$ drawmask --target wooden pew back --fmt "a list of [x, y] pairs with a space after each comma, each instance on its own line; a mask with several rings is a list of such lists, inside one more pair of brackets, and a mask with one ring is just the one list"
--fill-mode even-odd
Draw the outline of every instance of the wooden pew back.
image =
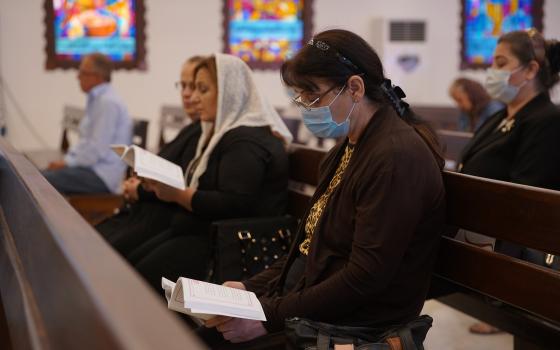
[[62, 127], [62, 135], [61, 140], [60, 151], [63, 153], [67, 152], [70, 146], [69, 133], [79, 133], [79, 125], [85, 113], [84, 109], [76, 106], [66, 105], [63, 109], [63, 117], [61, 125]]
[[166, 135], [169, 130], [174, 131], [176, 135], [180, 130], [191, 122], [185, 111], [183, 107], [179, 105], [162, 105], [160, 112], [159, 126], [160, 130], [159, 132], [158, 149], [161, 149], [166, 143], [171, 140], [167, 139], [168, 135]]
[[0, 291], [4, 313], [0, 320], [0, 335], [3, 330], [10, 335], [0, 337], [0, 348], [5, 349], [190, 349], [202, 349], [198, 340], [193, 338], [184, 327], [137, 275], [71, 207], [65, 199], [51, 187], [30, 162], [0, 138]]
[[457, 162], [464, 148], [471, 139], [473, 135], [472, 133], [462, 132], [439, 129], [436, 131], [441, 145], [444, 151], [445, 159]]
[[459, 109], [455, 107], [449, 106], [421, 105], [413, 105], [412, 110], [424, 120], [430, 123], [434, 129], [458, 130], [458, 121], [460, 113]]
[[[59, 157], [66, 153], [70, 147], [71, 143], [71, 133], [75, 136], [77, 141], [77, 136], [79, 132], [79, 125], [85, 114], [85, 109], [76, 106], [66, 105], [63, 109], [63, 117], [61, 125], [62, 127], [62, 133]], [[133, 138], [132, 143], [146, 149], [149, 121], [138, 117], [132, 117], [133, 123], [133, 127], [132, 134]], [[50, 159], [51, 161], [58, 159]], [[45, 166], [49, 164], [46, 162]]]
[[298, 218], [302, 218], [306, 212], [309, 201], [315, 190], [318, 183], [319, 173], [319, 166], [326, 154], [324, 150], [298, 145], [292, 145], [290, 150], [289, 161], [290, 176], [288, 214]]
[[[456, 287], [452, 291], [467, 292], [448, 294], [439, 299], [447, 304], [514, 334], [517, 343], [535, 344], [540, 347], [551, 348], [560, 343], [560, 308], [557, 303], [560, 298], [560, 272], [497, 253], [481, 249], [444, 236], [435, 272], [437, 278], [450, 282]], [[481, 178], [455, 173], [445, 172], [444, 177], [447, 196], [447, 225], [487, 235], [553, 254], [560, 254], [560, 192]], [[500, 303], [487, 303], [486, 296]]]

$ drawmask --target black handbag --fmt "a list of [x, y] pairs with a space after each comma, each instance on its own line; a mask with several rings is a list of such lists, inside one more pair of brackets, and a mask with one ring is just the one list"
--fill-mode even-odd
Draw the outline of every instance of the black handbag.
[[213, 237], [213, 254], [209, 268], [207, 280], [217, 284], [229, 280], [238, 281], [246, 279], [266, 269], [288, 252], [297, 228], [297, 220], [291, 216], [278, 216], [280, 217], [249, 218], [226, 220], [211, 223], [211, 230]]
[[285, 329], [287, 341], [287, 349], [322, 350], [329, 350], [334, 349], [335, 345], [353, 344], [355, 350], [390, 350], [394, 349], [413, 350], [423, 350], [423, 342], [434, 320], [428, 315], [422, 315], [405, 325], [395, 326], [384, 328], [341, 326], [298, 318], [292, 318], [285, 321]]

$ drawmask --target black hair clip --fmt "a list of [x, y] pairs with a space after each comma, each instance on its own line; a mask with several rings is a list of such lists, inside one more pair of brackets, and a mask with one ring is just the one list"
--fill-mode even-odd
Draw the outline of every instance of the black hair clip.
[[[358, 74], [362, 74], [362, 72], [359, 68], [358, 66], [357, 66], [347, 58], [335, 50], [332, 50], [340, 62], [349, 68], [353, 71]], [[325, 52], [330, 50], [330, 45], [320, 40], [316, 40], [312, 38], [312, 39], [309, 40], [307, 44]]]
[[409, 107], [409, 104], [401, 100], [406, 97], [406, 96], [403, 90], [398, 86], [393, 85], [389, 79], [385, 79], [381, 85], [381, 88], [391, 103], [394, 108], [401, 117], [405, 115], [404, 114]]

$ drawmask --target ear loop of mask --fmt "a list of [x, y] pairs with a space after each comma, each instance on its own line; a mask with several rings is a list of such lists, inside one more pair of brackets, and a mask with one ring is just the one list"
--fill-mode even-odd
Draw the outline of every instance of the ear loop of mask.
[[[344, 120], [340, 123], [338, 123], [334, 122], [339, 126], [347, 122], [349, 123], [350, 122], [349, 119], [357, 103], [358, 102], [353, 101], [352, 100], [353, 104], [349, 112]], [[347, 86], [346, 84], [340, 92], [339, 92], [335, 98], [335, 100], [346, 87]], [[330, 106], [334, 100], [334, 98], [329, 105], [330, 108]], [[351, 93], [351, 90], [350, 91]]]
[[331, 101], [327, 106], [330, 107], [334, 102], [340, 95], [344, 90], [346, 88], [346, 84], [337, 94]]
[[[527, 65], [520, 65], [520, 66], [516, 68], [512, 71], [511, 71], [508, 79], [508, 84], [511, 85], [511, 84], [509, 81], [510, 80], [512, 75], [517, 73], [527, 67], [525, 66]], [[529, 80], [524, 80], [524, 81], [521, 85], [517, 86], [515, 86], [519, 89], [521, 89], [528, 81]]]

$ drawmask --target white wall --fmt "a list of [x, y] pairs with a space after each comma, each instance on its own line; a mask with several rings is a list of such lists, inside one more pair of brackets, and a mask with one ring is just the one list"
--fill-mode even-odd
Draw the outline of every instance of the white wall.
[[[178, 71], [183, 59], [194, 54], [205, 54], [222, 50], [222, 0], [145, 0], [147, 9], [147, 58], [148, 70], [144, 72], [116, 71], [112, 82], [129, 107], [130, 115], [151, 119], [150, 144], [155, 145], [159, 109], [162, 103], [179, 104], [179, 97], [172, 83], [178, 79]], [[80, 92], [74, 71], [45, 71], [43, 12], [43, 0], [0, 0], [0, 74], [34, 127], [50, 147], [57, 147], [60, 137], [60, 124], [62, 105], [67, 104], [85, 105], [85, 96]], [[459, 72], [460, 0], [393, 0], [389, 1], [373, 0], [314, 0], [314, 31], [337, 27], [352, 30], [369, 40], [374, 37], [371, 24], [373, 18], [422, 19], [427, 20], [427, 51], [429, 55], [429, 69], [418, 71], [414, 79], [427, 82], [420, 90], [415, 84], [407, 90], [407, 84], [403, 80], [403, 86], [411, 102], [437, 104], [452, 104], [447, 95], [447, 86], [459, 73], [481, 79], [481, 72]], [[3, 90], [7, 111], [8, 138], [19, 150], [43, 147], [25, 125], [15, 107]], [[257, 84], [274, 105], [281, 106], [288, 103], [277, 72], [256, 72]], [[560, 38], [560, 23], [551, 15], [560, 13], [560, 0], [547, 0], [545, 4], [545, 36]]]

